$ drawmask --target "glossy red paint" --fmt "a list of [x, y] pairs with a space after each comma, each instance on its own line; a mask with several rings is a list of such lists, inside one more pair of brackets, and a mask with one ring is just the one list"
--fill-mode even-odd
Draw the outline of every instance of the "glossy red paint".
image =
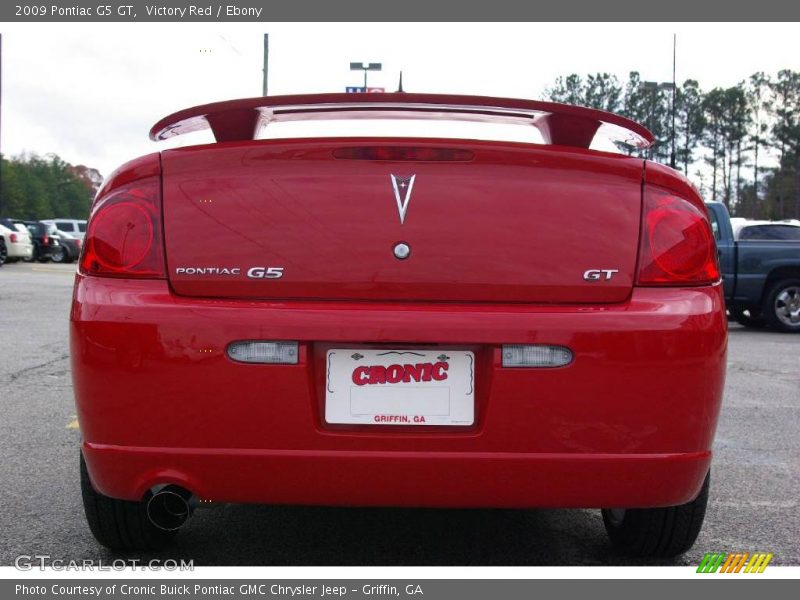
[[106, 177], [101, 187], [98, 191], [95, 197], [95, 203], [123, 186], [152, 177], [160, 177], [161, 173], [161, 164], [160, 153], [153, 153], [133, 159], [118, 168]]
[[[443, 506], [653, 506], [687, 501], [699, 488], [706, 471], [723, 388], [726, 340], [723, 298], [719, 285], [696, 288], [636, 288], [627, 302], [604, 306], [558, 306], [333, 302], [276, 302], [185, 298], [172, 294], [167, 283], [77, 276], [71, 326], [73, 376], [87, 462], [96, 487], [108, 495], [136, 500], [152, 485], [168, 481], [181, 483], [202, 497], [221, 501]], [[417, 430], [402, 426], [328, 426], [323, 419], [325, 351], [332, 346], [417, 346], [422, 344], [474, 350], [477, 364], [476, 424], [469, 428]], [[233, 339], [253, 339], [299, 339], [301, 351], [298, 365], [246, 365], [228, 360], [223, 350]], [[556, 369], [503, 369], [499, 352], [502, 343], [545, 343], [569, 346], [576, 355], [572, 365]]]
[[[139, 501], [155, 484], [178, 483], [205, 500], [260, 503], [492, 507], [648, 507], [680, 504], [695, 497], [708, 470], [725, 377], [727, 323], [720, 281], [666, 282], [653, 287], [636, 286], [642, 218], [642, 189], [663, 190], [696, 206], [699, 196], [676, 173], [637, 159], [570, 147], [430, 139], [314, 139], [310, 140], [236, 141], [172, 150], [133, 161], [116, 172], [102, 190], [91, 219], [102, 213], [105, 198], [160, 177], [162, 197], [149, 199], [162, 210], [163, 256], [167, 278], [80, 273], [76, 277], [70, 327], [73, 380], [87, 466], [95, 488], [112, 497]], [[333, 425], [325, 422], [326, 354], [332, 348], [424, 348], [472, 351], [475, 362], [475, 421], [471, 426]], [[200, 122], [236, 139], [251, 126], [229, 111], [254, 111], [254, 101], [237, 101], [207, 112], [195, 108], [165, 120], [153, 135], [177, 134]], [[298, 364], [248, 364], [228, 359], [225, 348], [237, 340], [287, 340], [299, 343]], [[545, 344], [569, 347], [574, 361], [560, 368], [503, 368], [502, 344]], [[553, 111], [563, 117], [547, 120], [575, 145], [587, 136], [586, 111]], [[401, 225], [389, 175], [418, 176], [405, 221]], [[284, 277], [271, 281], [246, 279], [247, 267], [283, 267]], [[237, 276], [177, 272], [186, 267], [239, 268]], [[412, 246], [412, 256], [399, 262], [391, 253], [398, 240]], [[616, 269], [613, 279], [581, 277], [587, 269]], [[160, 236], [154, 235], [152, 252], [162, 251]], [[298, 117], [296, 96], [287, 105]]]
[[[579, 303], [623, 302], [630, 294], [634, 279], [640, 225], [642, 160], [622, 155], [515, 143], [410, 139], [344, 139], [248, 141], [165, 151], [163, 155], [163, 186], [168, 276], [175, 294], [206, 297], [437, 301]], [[337, 149], [366, 147], [375, 148], [428, 148], [472, 151], [471, 161], [399, 161], [335, 159]], [[284, 267], [281, 279], [212, 276], [180, 269], [199, 267], [248, 269], [255, 266]], [[390, 175], [416, 176], [402, 223]], [[584, 281], [584, 271], [612, 267], [619, 271], [610, 281]], [[392, 250], [399, 241], [409, 244], [412, 254], [407, 260], [397, 261]]]

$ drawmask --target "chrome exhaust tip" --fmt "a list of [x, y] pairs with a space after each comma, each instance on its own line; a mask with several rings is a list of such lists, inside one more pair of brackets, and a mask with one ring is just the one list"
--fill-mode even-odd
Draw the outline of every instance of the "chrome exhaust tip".
[[151, 523], [158, 528], [167, 531], [174, 531], [182, 527], [189, 519], [193, 511], [192, 493], [176, 485], [167, 485], [153, 492], [146, 505], [147, 516]]

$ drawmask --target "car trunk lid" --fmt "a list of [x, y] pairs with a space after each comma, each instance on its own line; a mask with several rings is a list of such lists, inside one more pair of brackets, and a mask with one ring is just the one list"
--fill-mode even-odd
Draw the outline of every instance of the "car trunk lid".
[[[171, 286], [177, 295], [258, 299], [339, 299], [385, 301], [596, 303], [620, 302], [627, 298], [633, 285], [640, 224], [642, 160], [580, 149], [512, 143], [445, 140], [306, 139], [234, 142], [165, 151], [162, 155], [166, 255]], [[411, 254], [403, 260], [394, 254], [398, 244], [406, 244]]]

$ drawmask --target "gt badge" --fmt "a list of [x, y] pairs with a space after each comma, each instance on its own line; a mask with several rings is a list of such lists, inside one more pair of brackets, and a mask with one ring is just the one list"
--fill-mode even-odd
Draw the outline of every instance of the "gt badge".
[[583, 279], [587, 281], [597, 281], [601, 280], [610, 281], [615, 273], [619, 273], [619, 270], [615, 269], [590, 269], [585, 271], [583, 275]]

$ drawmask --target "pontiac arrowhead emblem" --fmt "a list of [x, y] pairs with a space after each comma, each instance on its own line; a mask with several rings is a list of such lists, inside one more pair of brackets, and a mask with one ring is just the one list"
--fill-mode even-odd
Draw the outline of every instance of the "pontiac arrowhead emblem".
[[398, 176], [391, 174], [390, 176], [398, 209], [401, 224], [403, 224], [407, 209], [410, 202], [415, 176], [405, 177]]

